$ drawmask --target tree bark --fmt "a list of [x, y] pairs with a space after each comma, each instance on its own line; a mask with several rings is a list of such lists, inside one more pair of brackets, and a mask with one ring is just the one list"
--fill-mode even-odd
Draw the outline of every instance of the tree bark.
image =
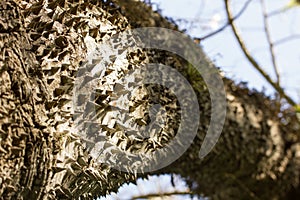
[[[94, 44], [110, 37], [115, 33], [132, 28], [145, 26], [164, 27], [177, 30], [176, 26], [163, 18], [146, 5], [137, 1], [101, 1], [95, 0], [87, 2], [72, 0], [27, 1], [5, 0], [0, 3], [0, 83], [1, 98], [0, 103], [0, 129], [1, 133], [0, 148], [0, 196], [5, 199], [91, 199], [116, 191], [124, 182], [133, 182], [139, 177], [144, 177], [148, 174], [128, 173], [117, 171], [104, 164], [96, 162], [83, 147], [79, 137], [71, 128], [74, 123], [72, 108], [72, 99], [75, 77], [88, 53], [92, 48], [85, 38], [89, 37]], [[210, 97], [204, 83], [187, 72], [187, 68], [180, 66], [187, 63], [179, 58], [171, 62], [167, 59], [173, 55], [160, 51], [157, 58], [150, 52], [137, 54], [143, 62], [155, 61], [175, 67], [185, 75], [196, 91], [201, 112], [199, 132], [190, 148], [175, 163], [151, 174], [172, 173], [181, 175], [189, 183], [195, 194], [207, 196], [213, 199], [292, 199], [300, 192], [300, 144], [299, 123], [294, 112], [286, 110], [279, 113], [275, 102], [259, 92], [250, 90], [245, 86], [223, 78], [226, 90], [227, 106], [226, 120], [221, 137], [212, 152], [203, 159], [199, 159], [198, 154], [210, 120]], [[209, 60], [203, 56], [204, 64], [210, 65]], [[141, 58], [146, 55], [147, 59]]]

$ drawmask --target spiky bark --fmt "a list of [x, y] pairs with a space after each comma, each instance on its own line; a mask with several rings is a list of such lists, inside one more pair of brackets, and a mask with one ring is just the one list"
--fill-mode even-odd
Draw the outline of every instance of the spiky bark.
[[[90, 48], [86, 38], [92, 39], [96, 43], [110, 37], [113, 33], [139, 26], [159, 26], [176, 29], [176, 27], [164, 19], [157, 13], [152, 12], [150, 8], [137, 1], [66, 1], [62, 0], [40, 1], [21, 1], [8, 0], [0, 2], [0, 71], [1, 75], [0, 124], [1, 137], [0, 154], [0, 195], [5, 199], [79, 199], [77, 198], [89, 199], [115, 191], [125, 182], [133, 181], [142, 174], [119, 172], [104, 164], [97, 164], [81, 146], [80, 138], [70, 130], [74, 121], [72, 114], [72, 96], [74, 79]], [[179, 174], [186, 179], [197, 194], [204, 195], [217, 199], [286, 199], [299, 192], [300, 166], [299, 123], [293, 113], [284, 112], [282, 117], [278, 116], [277, 108], [272, 101], [259, 92], [251, 91], [224, 78], [226, 88], [227, 106], [228, 113], [221, 137], [213, 152], [202, 160], [198, 159], [198, 153], [210, 119], [210, 102], [209, 93], [204, 85], [179, 66], [186, 63], [180, 59], [170, 62], [168, 53], [161, 52], [155, 57], [148, 52], [148, 60], [164, 63], [178, 68], [189, 80], [197, 92], [201, 113], [199, 132], [193, 144], [181, 158], [168, 167], [154, 173], [174, 173]], [[143, 54], [137, 54], [142, 62], [146, 62]], [[204, 63], [210, 63], [203, 57]]]

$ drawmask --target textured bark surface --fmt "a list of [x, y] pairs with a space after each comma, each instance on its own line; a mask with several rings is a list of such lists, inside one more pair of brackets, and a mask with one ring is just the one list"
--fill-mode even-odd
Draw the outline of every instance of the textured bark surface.
[[[81, 145], [80, 139], [71, 129], [73, 123], [72, 104], [72, 94], [74, 79], [89, 50], [93, 48], [88, 41], [95, 43], [109, 38], [113, 34], [133, 27], [156, 26], [177, 29], [173, 25], [142, 3], [134, 1], [75, 1], [34, 1], [21, 1], [8, 0], [0, 2], [0, 96], [0, 196], [4, 199], [81, 199], [91, 199], [117, 190], [123, 183], [133, 181], [142, 174], [118, 172], [103, 164], [98, 164], [91, 159]], [[197, 194], [209, 196], [213, 199], [294, 199], [293, 195], [299, 194], [300, 168], [299, 122], [292, 112], [285, 112], [279, 117], [275, 103], [259, 92], [248, 90], [244, 85], [238, 85], [224, 78], [227, 101], [227, 116], [222, 135], [212, 153], [202, 160], [197, 156], [210, 120], [210, 101], [209, 94], [201, 78], [191, 73], [184, 66], [186, 62], [165, 52], [158, 52], [158, 56], [152, 56], [156, 52], [136, 53], [139, 63], [152, 61], [161, 63], [175, 67], [187, 77], [197, 93], [201, 112], [199, 132], [193, 144], [183, 156], [171, 165], [153, 174], [168, 173], [180, 174]], [[134, 61], [136, 57], [128, 57], [128, 61]], [[208, 59], [204, 58], [203, 64], [209, 64]]]
[[[88, 34], [97, 40], [108, 37], [115, 31], [123, 31], [127, 24], [124, 18], [114, 8], [99, 1], [88, 3], [81, 2], [49, 1], [33, 1], [27, 2], [1, 1], [1, 24], [0, 28], [1, 42], [1, 138], [1, 195], [5, 200], [10, 198], [37, 199], [58, 199], [83, 197], [88, 199], [94, 196], [104, 195], [113, 190], [115, 191], [125, 180], [133, 180], [134, 175], [124, 174], [111, 170], [105, 166], [99, 166], [92, 161], [83, 150], [80, 144], [80, 140], [69, 131], [72, 121], [70, 106], [74, 76], [79, 67], [79, 62], [85, 58], [87, 49], [83, 38]], [[108, 26], [107, 30], [99, 30], [99, 25]], [[113, 18], [117, 18], [119, 23], [115, 23]]]

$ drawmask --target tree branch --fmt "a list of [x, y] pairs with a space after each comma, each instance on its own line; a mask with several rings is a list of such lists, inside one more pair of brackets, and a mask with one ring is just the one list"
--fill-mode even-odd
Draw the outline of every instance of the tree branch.
[[160, 193], [161, 194], [155, 193], [143, 195], [132, 197], [132, 200], [143, 199], [148, 199], [156, 197], [162, 197], [176, 195], [192, 195], [193, 193], [189, 191], [176, 191], [172, 192]]
[[[210, 33], [205, 36], [198, 38], [193, 38], [200, 41], [204, 41], [203, 40], [213, 36], [227, 28], [230, 24], [228, 21], [226, 24], [225, 24], [221, 27], [215, 31], [214, 31]], [[239, 18], [243, 13], [246, 9], [252, 0], [248, 0], [244, 5], [237, 15], [233, 17], [233, 20], [235, 20]]]
[[300, 38], [300, 34], [295, 34], [293, 35], [292, 35], [282, 38], [278, 40], [273, 43], [274, 46], [280, 45], [284, 43], [288, 42], [292, 40], [299, 40]]
[[271, 55], [272, 64], [276, 75], [277, 81], [277, 85], [281, 86], [280, 85], [280, 76], [278, 70], [277, 62], [276, 61], [274, 49], [274, 45], [271, 39], [271, 35], [269, 29], [268, 20], [268, 16], [266, 10], [266, 8], [264, 0], [261, 0], [261, 4], [262, 8], [263, 16], [264, 29], [269, 46], [270, 55]]
[[235, 24], [234, 25], [234, 20], [231, 12], [229, 4], [229, 0], [225, 0], [225, 8], [228, 20], [228, 22], [229, 22], [233, 32], [239, 44], [242, 51], [248, 60], [252, 65], [265, 79], [279, 94], [281, 97], [285, 98], [288, 103], [293, 106], [296, 106], [296, 104], [293, 99], [286, 94], [283, 88], [279, 87], [281, 86], [272, 80], [270, 76], [266, 73], [258, 63], [251, 55], [243, 41], [241, 37]]

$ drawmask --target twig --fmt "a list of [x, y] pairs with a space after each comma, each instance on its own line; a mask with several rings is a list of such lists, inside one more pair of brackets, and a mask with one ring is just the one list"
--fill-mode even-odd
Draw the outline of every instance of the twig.
[[267, 15], [268, 19], [270, 17], [273, 17], [274, 16], [282, 13], [286, 11], [283, 9], [277, 9], [279, 10], [275, 10], [271, 12]]
[[281, 97], [285, 98], [288, 103], [293, 106], [296, 106], [296, 103], [285, 93], [283, 88], [281, 88], [278, 84], [274, 82], [271, 78], [261, 67], [257, 62], [251, 55], [245, 45], [239, 34], [236, 26], [233, 19], [229, 4], [229, 0], [224, 0], [227, 17], [233, 32], [242, 50], [242, 51], [248, 60], [252, 65], [266, 80], [279, 94]]
[[274, 46], [280, 45], [286, 42], [288, 42], [292, 40], [295, 40], [300, 39], [300, 34], [293, 34], [295, 35], [291, 35], [280, 39], [274, 42], [273, 43]]
[[267, 40], [269, 45], [269, 49], [271, 57], [273, 67], [276, 75], [277, 81], [277, 85], [281, 86], [280, 85], [280, 76], [278, 71], [278, 67], [276, 61], [274, 49], [274, 45], [271, 39], [271, 35], [269, 29], [268, 20], [268, 16], [266, 12], [266, 8], [264, 0], [261, 0], [262, 11], [263, 13], [263, 18], [264, 28]]
[[[214, 31], [210, 33], [205, 36], [198, 38], [197, 37], [193, 39], [197, 40], [202, 41], [203, 41], [203, 40], [213, 36], [218, 33], [222, 31], [227, 28], [230, 24], [228, 21], [226, 24], [225, 24], [221, 27], [215, 31]], [[244, 5], [237, 15], [233, 17], [233, 20], [235, 20], [239, 18], [246, 9], [252, 0], [248, 0]]]
[[168, 196], [177, 195], [190, 195], [194, 193], [187, 191], [181, 191], [183, 192], [178, 191], [174, 191], [174, 192], [163, 193], [157, 194], [155, 193], [143, 195], [132, 197], [132, 200], [143, 199], [148, 199], [156, 197]]

